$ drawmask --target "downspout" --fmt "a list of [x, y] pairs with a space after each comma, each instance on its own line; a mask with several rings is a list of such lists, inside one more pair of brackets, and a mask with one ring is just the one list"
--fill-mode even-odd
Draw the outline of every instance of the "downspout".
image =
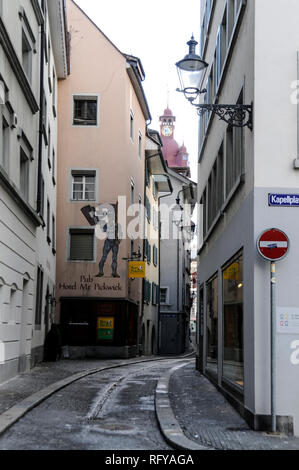
[[39, 114], [39, 133], [38, 156], [38, 170], [37, 193], [37, 206], [36, 210], [39, 215], [41, 212], [41, 199], [42, 201], [41, 193], [42, 185], [41, 187], [42, 171], [42, 154], [43, 124], [43, 96], [44, 74], [44, 62], [45, 44], [45, 40], [44, 21], [41, 25], [41, 47], [40, 70], [40, 100], [39, 109], [40, 107]]

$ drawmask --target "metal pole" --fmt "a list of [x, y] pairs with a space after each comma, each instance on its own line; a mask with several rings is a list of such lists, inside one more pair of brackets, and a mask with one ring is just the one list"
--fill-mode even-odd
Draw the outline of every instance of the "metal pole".
[[273, 433], [277, 432], [276, 431], [276, 300], [275, 296], [276, 292], [276, 278], [275, 263], [273, 260], [271, 263], [271, 299], [271, 414], [272, 424], [271, 428]]

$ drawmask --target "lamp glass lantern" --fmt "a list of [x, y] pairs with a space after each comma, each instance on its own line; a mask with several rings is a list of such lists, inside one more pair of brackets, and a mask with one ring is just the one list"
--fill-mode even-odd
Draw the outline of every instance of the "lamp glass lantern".
[[206, 90], [202, 90], [200, 89], [204, 72], [208, 66], [206, 62], [201, 59], [201, 57], [195, 54], [195, 49], [198, 43], [195, 41], [193, 35], [191, 39], [187, 44], [189, 47], [189, 52], [183, 59], [176, 63], [178, 73], [181, 87], [180, 91], [184, 92], [185, 96], [189, 101], [193, 101], [197, 98], [200, 93], [206, 92]]

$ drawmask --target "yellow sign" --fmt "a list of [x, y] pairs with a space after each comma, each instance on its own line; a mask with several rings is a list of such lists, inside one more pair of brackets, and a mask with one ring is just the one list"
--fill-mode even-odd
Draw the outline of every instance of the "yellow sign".
[[98, 317], [97, 322], [97, 338], [100, 340], [113, 340], [114, 332], [114, 317]]
[[231, 265], [224, 271], [223, 278], [227, 280], [233, 280], [237, 281], [239, 278], [239, 264], [236, 262]]
[[98, 317], [98, 328], [103, 329], [109, 329], [114, 328], [114, 317]]
[[130, 261], [129, 264], [129, 278], [145, 278], [145, 262], [139, 261]]

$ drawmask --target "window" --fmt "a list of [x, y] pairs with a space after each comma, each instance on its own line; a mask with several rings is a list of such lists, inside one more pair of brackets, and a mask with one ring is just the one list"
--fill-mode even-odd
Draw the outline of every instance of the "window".
[[52, 90], [53, 88], [52, 95], [52, 106], [54, 117], [56, 117], [56, 76], [55, 71], [53, 66], [52, 77]]
[[202, 209], [202, 225], [203, 237], [204, 239], [207, 234], [207, 205], [206, 188], [203, 193], [203, 195], [200, 202]]
[[149, 168], [147, 160], [145, 162], [145, 183], [148, 188], [150, 185], [150, 179]]
[[51, 130], [49, 125], [48, 130], [48, 164], [50, 170], [51, 168]]
[[43, 89], [43, 97], [42, 114], [42, 123], [43, 133], [46, 143], [47, 144], [48, 144], [47, 139], [47, 102], [45, 92]]
[[153, 263], [155, 267], [158, 265], [158, 249], [155, 244], [153, 247]]
[[72, 172], [72, 186], [71, 199], [77, 201], [95, 201], [95, 191], [96, 175], [95, 171], [78, 172], [74, 169]]
[[69, 261], [94, 261], [94, 230], [86, 229], [70, 229], [70, 238]]
[[146, 212], [146, 216], [148, 220], [149, 223], [151, 220], [151, 206], [148, 198], [146, 195], [145, 208]]
[[20, 190], [25, 200], [28, 200], [29, 192], [29, 159], [26, 154], [22, 147], [20, 149]]
[[153, 282], [152, 285], [152, 305], [157, 305], [159, 302], [159, 286], [157, 285]]
[[8, 174], [9, 167], [8, 169], [9, 163], [9, 148], [10, 130], [9, 126], [3, 115], [2, 122], [2, 151], [1, 162], [3, 166], [3, 167], [6, 171]]
[[218, 277], [216, 277], [208, 283], [207, 286], [207, 296], [206, 319], [206, 331], [207, 335], [206, 350], [206, 364], [213, 372], [217, 373], [218, 363]]
[[[234, 188], [242, 174], [243, 170], [244, 147], [243, 140], [243, 128], [235, 127], [232, 128], [228, 127], [226, 135], [226, 197], [228, 197], [231, 192]], [[241, 94], [237, 104], [243, 104], [242, 94]]]
[[139, 159], [142, 159], [142, 135], [139, 131], [138, 146], [138, 153]]
[[52, 77], [51, 76], [51, 45], [50, 38], [48, 38], [48, 74], [49, 90], [51, 94], [53, 90], [53, 87], [51, 81]]
[[158, 230], [159, 226], [159, 213], [154, 206], [152, 210], [153, 214], [153, 226], [155, 230]]
[[205, 43], [207, 36], [211, 15], [213, 4], [213, 0], [206, 0], [205, 8], [204, 11], [204, 15], [201, 28], [201, 37], [200, 44], [201, 50], [200, 55], [203, 56], [203, 52]]
[[151, 262], [151, 246], [147, 239], [145, 239], [145, 256], [147, 260], [148, 264], [152, 263]]
[[135, 202], [135, 187], [133, 179], [131, 179], [131, 204], [134, 204]]
[[35, 324], [36, 326], [40, 326], [41, 324], [42, 310], [43, 287], [43, 271], [38, 266], [37, 273], [36, 294], [36, 299], [35, 320]]
[[134, 140], [134, 115], [132, 110], [130, 110], [130, 137], [133, 142]]
[[56, 228], [55, 217], [56, 216], [52, 215], [52, 249], [53, 253], [57, 252], [55, 251], [56, 243]]
[[73, 101], [73, 126], [98, 126], [98, 96], [74, 96]]
[[211, 172], [208, 181], [207, 210], [207, 218], [208, 216], [207, 225], [207, 231], [213, 224], [213, 223], [217, 217], [224, 201], [223, 190], [224, 175], [224, 171], [223, 160], [224, 160], [223, 153], [223, 144], [222, 144], [219, 151]]
[[28, 39], [23, 29], [22, 32], [22, 65], [29, 82], [31, 82], [32, 74], [32, 49]]
[[56, 161], [55, 162], [56, 158], [55, 151], [53, 148], [52, 155], [52, 180], [55, 187], [56, 184], [55, 175], [56, 167], [56, 163], [55, 165]]
[[44, 202], [45, 185], [43, 176], [41, 176], [41, 185], [40, 202], [40, 214], [43, 218], [44, 216]]
[[169, 288], [167, 287], [160, 287], [160, 304], [169, 304]]
[[243, 325], [243, 255], [240, 255], [223, 270], [223, 326], [224, 330], [223, 339], [223, 377], [243, 388], [244, 382], [244, 366]]
[[51, 243], [50, 232], [51, 234], [50, 229], [50, 203], [48, 199], [47, 202], [47, 241], [49, 245]]
[[144, 279], [144, 302], [148, 304], [151, 302], [151, 284], [148, 280]]

